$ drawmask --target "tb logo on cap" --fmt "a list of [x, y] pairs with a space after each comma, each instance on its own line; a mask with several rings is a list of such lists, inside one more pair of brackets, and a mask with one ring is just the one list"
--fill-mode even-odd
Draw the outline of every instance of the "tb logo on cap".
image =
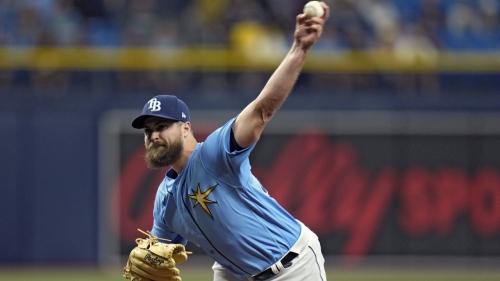
[[148, 109], [149, 109], [153, 112], [160, 111], [161, 109], [161, 102], [159, 101], [155, 98], [152, 99], [148, 101], [149, 105]]

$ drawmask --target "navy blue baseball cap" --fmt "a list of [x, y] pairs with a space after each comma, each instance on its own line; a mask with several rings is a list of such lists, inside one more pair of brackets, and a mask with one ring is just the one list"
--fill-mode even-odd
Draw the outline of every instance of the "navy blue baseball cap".
[[189, 110], [186, 104], [175, 96], [171, 95], [158, 95], [148, 101], [145, 105], [142, 111], [142, 115], [141, 115], [134, 119], [131, 126], [137, 129], [141, 129], [144, 127], [144, 123], [146, 119], [153, 116], [167, 119], [186, 122], [190, 120]]

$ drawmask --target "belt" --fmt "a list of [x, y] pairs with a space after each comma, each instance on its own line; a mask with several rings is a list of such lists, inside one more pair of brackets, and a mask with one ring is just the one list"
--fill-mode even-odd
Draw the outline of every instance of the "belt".
[[[270, 267], [262, 272], [254, 276], [253, 275], [253, 280], [258, 281], [263, 281], [268, 279], [275, 275]], [[289, 252], [288, 254], [283, 257], [280, 261], [283, 266], [283, 267], [287, 268], [291, 266], [292, 265], [291, 261], [298, 256], [298, 254], [293, 252]]]

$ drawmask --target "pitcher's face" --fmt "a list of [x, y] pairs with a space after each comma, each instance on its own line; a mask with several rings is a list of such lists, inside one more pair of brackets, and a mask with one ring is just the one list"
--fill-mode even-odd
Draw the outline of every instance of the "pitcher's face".
[[184, 147], [181, 128], [182, 122], [155, 117], [150, 117], [144, 124], [145, 146], [146, 150], [145, 157], [146, 163], [149, 168], [153, 169], [170, 166], [181, 158]]

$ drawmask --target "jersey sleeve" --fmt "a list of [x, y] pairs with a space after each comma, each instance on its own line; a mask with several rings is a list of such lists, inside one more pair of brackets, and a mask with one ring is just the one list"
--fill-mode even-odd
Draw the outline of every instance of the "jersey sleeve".
[[201, 160], [206, 170], [213, 175], [229, 184], [237, 186], [242, 182], [245, 182], [250, 175], [249, 155], [255, 146], [255, 144], [240, 150], [230, 151], [230, 141], [232, 126], [236, 118], [234, 118], [208, 136], [201, 149]]
[[187, 245], [187, 240], [180, 235], [171, 230], [161, 219], [161, 214], [165, 211], [161, 208], [163, 208], [162, 200], [164, 200], [165, 195], [164, 186], [164, 182], [162, 182], [159, 187], [155, 198], [153, 214], [153, 224], [151, 232], [154, 236], [171, 240], [172, 241], [168, 243], [180, 244]]
[[158, 238], [163, 238], [171, 240], [171, 241], [167, 243], [177, 244], [181, 244], [185, 245], [187, 244], [187, 240], [178, 234], [168, 229], [165, 225], [160, 222], [155, 218], [154, 220], [153, 227], [151, 233], [155, 236], [160, 237]]

